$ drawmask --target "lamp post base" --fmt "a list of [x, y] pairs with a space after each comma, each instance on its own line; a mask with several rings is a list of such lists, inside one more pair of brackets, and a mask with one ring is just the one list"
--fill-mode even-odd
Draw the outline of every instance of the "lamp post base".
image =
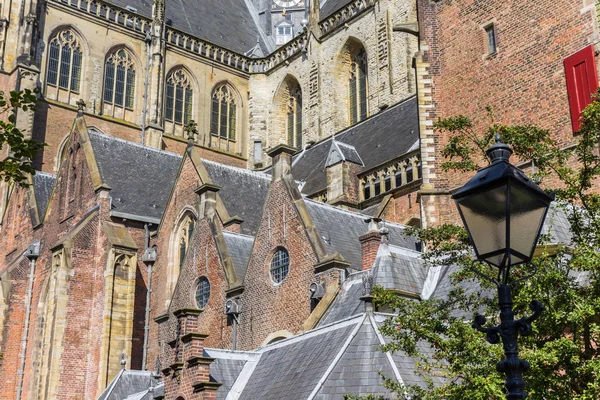
[[486, 338], [489, 343], [496, 344], [502, 341], [505, 355], [505, 359], [498, 362], [496, 367], [498, 371], [506, 374], [505, 388], [507, 393], [506, 400], [519, 400], [526, 399], [527, 395], [525, 391], [525, 384], [522, 374], [530, 369], [530, 364], [525, 360], [518, 359], [518, 336], [528, 336], [532, 331], [532, 322], [539, 317], [544, 308], [540, 302], [536, 300], [532, 301], [529, 308], [533, 311], [532, 315], [520, 319], [515, 321], [514, 317], [512, 295], [510, 285], [506, 284], [498, 284], [498, 301], [500, 312], [500, 325], [492, 327], [484, 328], [483, 326], [486, 322], [486, 318], [481, 315], [477, 315], [472, 325], [476, 329], [481, 332], [486, 333]]

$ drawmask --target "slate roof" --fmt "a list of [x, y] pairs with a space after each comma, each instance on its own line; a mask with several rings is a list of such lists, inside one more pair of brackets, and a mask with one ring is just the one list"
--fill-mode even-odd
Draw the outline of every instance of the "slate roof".
[[[160, 396], [164, 393], [164, 384], [153, 377], [153, 373], [149, 371], [121, 370], [97, 400], [150, 400]], [[153, 386], [156, 390], [152, 393], [148, 393], [148, 389]]]
[[389, 246], [383, 242], [379, 248], [373, 267], [374, 283], [386, 289], [392, 290], [396, 290], [411, 294], [420, 295], [422, 291], [424, 282], [427, 276], [427, 270], [421, 257], [421, 253], [416, 251], [412, 251], [394, 246]]
[[394, 377], [392, 366], [387, 356], [379, 350], [381, 343], [374, 328], [369, 321], [365, 321], [360, 328], [323, 384], [315, 399], [323, 399], [340, 398], [345, 393], [351, 393], [357, 395], [364, 395], [371, 394], [375, 396], [384, 396], [388, 398], [397, 398], [392, 393], [383, 387], [383, 381], [379, 373], [383, 373], [386, 377]]
[[223, 236], [233, 263], [237, 279], [241, 282], [243, 282], [247, 268], [248, 262], [254, 241], [254, 237], [230, 232], [223, 231]]
[[367, 271], [359, 271], [349, 275], [347, 279], [343, 283], [336, 297], [324, 315], [319, 322], [318, 326], [321, 327], [359, 314], [364, 312], [364, 304], [360, 299], [364, 291], [362, 280]]
[[[111, 206], [111, 212], [120, 215], [131, 215], [130, 219], [159, 223], [170, 196], [171, 190], [177, 176], [181, 160], [180, 156], [169, 152], [158, 150], [106, 135], [91, 129], [89, 131], [91, 142], [102, 179], [110, 186]], [[160, 174], [151, 173], [151, 171], [161, 171]]]
[[341, 8], [352, 2], [354, 0], [326, 0], [325, 2], [321, 1], [320, 6], [320, 15], [322, 21]]
[[[240, 225], [242, 233], [250, 235], [255, 234], [261, 219], [263, 207], [271, 181], [271, 176], [261, 172], [256, 172], [241, 168], [237, 168], [206, 160], [202, 160], [212, 182], [221, 187], [218, 193], [231, 217], [238, 216], [245, 221]], [[243, 188], [244, 196], [240, 195], [240, 188]]]
[[[165, 25], [242, 54], [247, 52], [256, 46], [258, 40], [263, 53], [268, 51], [267, 46], [263, 40], [258, 23], [258, 16], [253, 7], [249, 6], [250, 2], [242, 0], [174, 0], [165, 2]], [[135, 8], [137, 13], [152, 19], [152, 0], [109, 0], [109, 2], [123, 8], [129, 6]]]
[[33, 177], [34, 192], [39, 215], [40, 220], [44, 219], [45, 212], [47, 208], [54, 184], [56, 180], [56, 176], [51, 174], [45, 173], [38, 170]]
[[[362, 252], [359, 237], [367, 232], [368, 225], [364, 221], [371, 216], [345, 210], [319, 202], [308, 199], [304, 199], [309, 212], [312, 217], [318, 232], [322, 239], [329, 254], [340, 252], [346, 261], [350, 263], [350, 267], [354, 269], [362, 269]], [[387, 223], [386, 226], [389, 231], [389, 240], [390, 244], [400, 247], [415, 250], [418, 242], [412, 237], [408, 237], [404, 235], [404, 226], [394, 223]]]
[[239, 399], [244, 400], [296, 400], [308, 398], [327, 369], [329, 365], [341, 348], [353, 329], [354, 325], [342, 325], [330, 330], [313, 331], [304, 337], [300, 336], [294, 340], [284, 340], [261, 351], [261, 357]]
[[249, 358], [251, 359], [256, 358], [254, 354], [247, 352], [232, 352], [206, 348], [204, 351], [204, 356], [214, 358], [214, 361], [210, 364], [210, 368], [209, 372], [211, 381], [215, 381], [222, 384], [217, 391], [217, 400], [225, 400], [234, 383], [243, 369]]
[[[364, 163], [362, 171], [371, 169], [418, 148], [418, 134], [419, 136], [417, 105], [416, 97], [412, 96], [407, 99], [361, 122], [335, 134], [335, 140], [354, 147], [356, 152]], [[293, 159], [292, 173], [295, 179], [306, 183], [302, 186], [302, 194], [311, 195], [325, 190], [327, 186], [327, 180], [325, 167], [331, 145], [331, 137], [330, 137], [295, 155]]]
[[547, 214], [542, 230], [542, 234], [549, 234], [551, 242], [555, 243], [570, 244], [572, 239], [572, 235], [570, 229], [570, 224], [568, 220], [568, 214], [570, 211], [571, 206], [566, 205], [553, 202]]

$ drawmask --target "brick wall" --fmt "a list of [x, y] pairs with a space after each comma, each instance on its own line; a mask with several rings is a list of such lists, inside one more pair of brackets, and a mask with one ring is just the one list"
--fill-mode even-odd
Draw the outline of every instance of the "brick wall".
[[[564, 73], [562, 62], [565, 57], [593, 42], [597, 37], [597, 17], [592, 1], [575, 2], [566, 0], [556, 1], [545, 0], [532, 2], [506, 1], [438, 1], [419, 0], [422, 58], [417, 61], [425, 69], [422, 73], [423, 87], [430, 97], [422, 99], [421, 104], [429, 104], [428, 108], [420, 108], [424, 177], [433, 192], [449, 190], [461, 185], [469, 175], [441, 171], [440, 164], [444, 161], [440, 154], [448, 138], [436, 131], [424, 136], [423, 128], [430, 129], [434, 120], [461, 114], [472, 118], [476, 129], [482, 133], [490, 122], [484, 107], [492, 106], [495, 121], [502, 124], [534, 124], [550, 130], [562, 146], [573, 142]], [[483, 27], [490, 23], [495, 25], [498, 51], [495, 55], [488, 55]], [[425, 214], [431, 216], [433, 224], [446, 219], [441, 215], [444, 211], [430, 209]], [[431, 207], [433, 203], [427, 202], [423, 207]]]

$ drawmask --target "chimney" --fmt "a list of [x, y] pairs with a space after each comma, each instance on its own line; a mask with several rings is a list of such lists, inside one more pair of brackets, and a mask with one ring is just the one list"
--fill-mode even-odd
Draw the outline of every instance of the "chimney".
[[291, 174], [292, 159], [292, 155], [296, 152], [296, 149], [285, 144], [281, 144], [267, 151], [268, 156], [272, 157], [272, 180], [275, 181], [282, 178], [284, 175]]
[[359, 237], [359, 240], [361, 244], [362, 254], [362, 270], [367, 270], [372, 268], [381, 242], [381, 236], [378, 225], [381, 219], [377, 218], [370, 218], [365, 220], [369, 225], [367, 232]]
[[205, 218], [211, 220], [217, 213], [216, 207], [217, 205], [216, 199], [217, 193], [220, 189], [220, 187], [213, 184], [206, 183], [201, 185], [195, 189], [195, 193], [200, 196], [199, 213], [200, 218]]

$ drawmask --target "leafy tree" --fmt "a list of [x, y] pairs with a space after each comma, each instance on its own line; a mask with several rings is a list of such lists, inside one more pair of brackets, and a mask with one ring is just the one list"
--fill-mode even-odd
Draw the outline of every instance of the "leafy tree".
[[0, 179], [17, 183], [22, 186], [27, 186], [26, 179], [29, 174], [34, 175], [35, 171], [32, 165], [32, 161], [35, 156], [45, 145], [32, 139], [26, 139], [23, 134], [16, 126], [16, 114], [19, 109], [24, 111], [33, 110], [37, 101], [36, 92], [28, 89], [21, 91], [10, 91], [8, 98], [4, 92], [0, 91], [0, 140]]
[[[505, 126], [494, 122], [490, 109], [491, 124], [485, 132], [478, 132], [468, 118], [461, 116], [437, 121], [436, 128], [451, 135], [443, 154], [446, 159], [441, 168], [471, 173], [486, 164], [485, 151], [492, 143], [497, 131], [514, 149], [513, 160], [533, 160], [535, 177], [558, 183], [552, 189], [543, 181], [542, 186], [555, 192], [559, 206], [568, 216], [572, 238], [566, 246], [549, 246], [528, 266], [513, 268], [513, 293], [516, 317], [529, 314], [528, 305], [534, 299], [540, 300], [547, 309], [534, 324], [534, 331], [531, 336], [519, 338], [520, 357], [530, 362], [532, 368], [525, 376], [529, 399], [560, 400], [568, 399], [589, 400], [600, 398], [600, 201], [597, 184], [600, 180], [600, 101], [595, 101], [584, 110], [576, 145], [565, 149], [552, 139], [549, 131], [533, 126]], [[504, 399], [504, 375], [496, 371], [495, 363], [503, 358], [502, 345], [488, 345], [483, 334], [470, 327], [474, 314], [481, 313], [488, 317], [488, 324], [497, 324], [499, 320], [495, 286], [488, 281], [497, 271], [475, 260], [463, 226], [447, 225], [412, 231], [426, 244], [425, 263], [431, 267], [450, 268], [452, 285], [448, 297], [414, 301], [377, 289], [376, 301], [397, 310], [399, 315], [387, 319], [381, 331], [392, 340], [382, 350], [406, 352], [417, 360], [417, 372], [423, 377], [426, 387], [395, 385], [395, 391], [402, 397], [406, 395], [418, 399]], [[556, 242], [556, 238], [545, 236], [540, 239], [545, 244]], [[386, 380], [386, 386], [393, 387], [391, 380]]]

